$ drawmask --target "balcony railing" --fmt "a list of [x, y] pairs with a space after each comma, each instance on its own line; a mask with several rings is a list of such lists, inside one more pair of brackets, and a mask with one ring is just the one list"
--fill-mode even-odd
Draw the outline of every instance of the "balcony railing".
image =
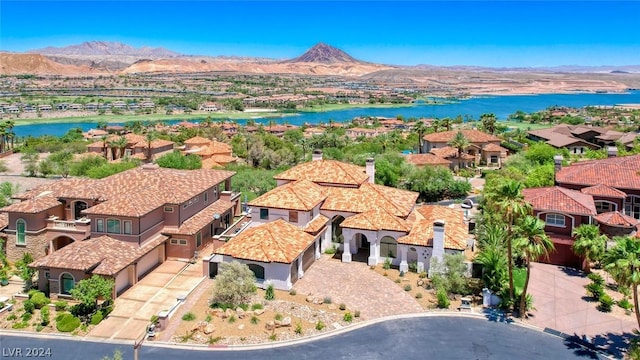
[[53, 220], [53, 228], [59, 229], [76, 230], [76, 225], [75, 221]]

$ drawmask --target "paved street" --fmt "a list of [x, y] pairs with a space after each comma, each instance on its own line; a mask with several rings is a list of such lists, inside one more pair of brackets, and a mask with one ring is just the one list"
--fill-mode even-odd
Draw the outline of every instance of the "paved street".
[[[211, 349], [205, 348], [189, 349], [158, 347], [145, 344], [140, 351], [139, 359], [168, 360], [187, 358], [191, 360], [206, 359], [235, 359], [250, 360], [303, 358], [324, 360], [329, 359], [445, 359], [540, 359], [551, 360], [556, 359], [597, 358], [595, 354], [564, 343], [562, 339], [534, 330], [511, 324], [493, 322], [483, 318], [455, 317], [439, 316], [390, 320], [338, 335], [290, 346], [246, 351]], [[132, 345], [125, 345], [56, 339], [40, 339], [0, 334], [0, 345], [4, 352], [20, 348], [24, 353], [26, 348], [51, 348], [51, 359], [77, 360], [98, 359], [112, 354], [116, 348], [124, 352], [124, 359], [133, 359]]]

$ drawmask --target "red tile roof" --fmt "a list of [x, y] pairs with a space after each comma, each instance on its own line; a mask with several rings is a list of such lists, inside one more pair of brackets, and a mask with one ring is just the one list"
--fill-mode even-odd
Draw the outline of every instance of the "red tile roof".
[[413, 164], [417, 166], [432, 165], [438, 165], [449, 166], [452, 162], [441, 157], [435, 155], [431, 153], [427, 154], [414, 154], [406, 155], [405, 160], [409, 163]]
[[451, 141], [456, 135], [459, 131], [463, 133], [466, 138], [473, 143], [498, 142], [502, 140], [495, 136], [478, 130], [472, 129], [466, 129], [464, 130], [453, 130], [435, 133], [424, 135], [423, 139], [432, 143], [436, 143], [447, 142]]
[[409, 223], [402, 219], [388, 213], [382, 209], [374, 209], [349, 217], [342, 222], [340, 226], [344, 228], [348, 228], [357, 229], [378, 231], [385, 230], [403, 232], [408, 232], [411, 227]]
[[239, 259], [243, 259], [261, 262], [274, 262], [287, 264], [293, 262], [306, 249], [313, 243], [315, 237], [305, 232], [296, 226], [289, 223], [279, 218], [278, 220], [246, 229], [221, 247], [216, 250], [215, 253], [230, 256]]
[[182, 223], [178, 228], [172, 227], [165, 227], [162, 232], [163, 234], [174, 235], [178, 234], [185, 235], [193, 235], [214, 221], [214, 215], [217, 214], [221, 216], [231, 209], [234, 205], [231, 201], [219, 199]]
[[484, 145], [482, 148], [483, 151], [494, 152], [507, 152], [508, 150], [499, 145], [498, 145], [494, 143], [489, 143], [491, 144]]
[[559, 212], [578, 215], [594, 216], [597, 214], [592, 196], [578, 191], [566, 189], [561, 187], [555, 186], [556, 187], [533, 188], [523, 189], [523, 193], [525, 200], [531, 204], [535, 210], [542, 211], [548, 211]]
[[[433, 148], [430, 152], [435, 155], [442, 158], [457, 158], [458, 154], [458, 149], [450, 146], [444, 146], [446, 147], [438, 148]], [[466, 153], [463, 153], [461, 157], [465, 160], [474, 160], [475, 158], [474, 156]]]
[[19, 213], [32, 214], [39, 213], [58, 206], [61, 206], [62, 204], [58, 199], [50, 194], [45, 194], [47, 195], [33, 197], [7, 206], [1, 209], [2, 211], [7, 212], [14, 212]]
[[618, 211], [614, 211], [612, 212], [608, 212], [597, 215], [595, 218], [599, 223], [608, 225], [612, 226], [629, 227], [634, 227], [638, 225], [639, 221], [633, 217], [622, 214]]
[[341, 185], [358, 185], [362, 184], [368, 180], [368, 176], [365, 172], [365, 168], [355, 165], [333, 160], [318, 160], [300, 164], [273, 177], [277, 180], [288, 180], [292, 181], [305, 179], [317, 183], [323, 183]]
[[464, 215], [461, 211], [443, 206], [431, 205], [417, 207], [414, 212], [416, 219], [409, 234], [398, 238], [398, 243], [403, 244], [419, 246], [433, 246], [433, 224], [435, 220], [443, 220], [445, 223], [445, 249], [465, 250], [467, 246], [467, 241], [470, 237], [468, 233], [468, 227], [464, 222]]
[[325, 227], [329, 221], [329, 218], [321, 214], [319, 214], [319, 215], [307, 224], [303, 229], [305, 232], [315, 235]]
[[280, 186], [247, 203], [251, 206], [274, 208], [294, 210], [305, 211], [309, 211], [321, 203], [327, 196], [327, 191], [322, 187], [308, 180], [300, 180]]
[[589, 186], [603, 184], [621, 190], [631, 189], [634, 190], [640, 190], [640, 175], [637, 173], [640, 168], [640, 155], [634, 155], [623, 157], [615, 157], [598, 160], [579, 162], [573, 164], [562, 168], [556, 174], [556, 181], [561, 184], [575, 184]]
[[322, 210], [329, 210], [356, 213], [360, 213], [375, 209], [384, 209], [392, 215], [402, 217], [407, 217], [413, 208], [418, 197], [419, 193], [368, 183], [364, 183], [358, 188], [350, 188], [328, 187], [329, 195], [321, 207]]
[[582, 188], [581, 191], [582, 193], [589, 194], [595, 196], [624, 199], [627, 197], [627, 194], [621, 191], [606, 185], [602, 184], [598, 184], [590, 187]]

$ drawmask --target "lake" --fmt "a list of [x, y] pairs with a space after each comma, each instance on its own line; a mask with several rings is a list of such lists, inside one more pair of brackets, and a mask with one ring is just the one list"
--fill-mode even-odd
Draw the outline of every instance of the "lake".
[[[301, 125], [305, 123], [315, 124], [332, 120], [339, 122], [349, 121], [358, 116], [371, 116], [394, 117], [402, 114], [405, 118], [414, 117], [433, 117], [437, 118], [463, 116], [469, 116], [477, 120], [482, 113], [494, 113], [501, 120], [505, 120], [510, 115], [520, 110], [528, 113], [543, 110], [551, 106], [585, 107], [583, 106], [595, 105], [640, 104], [640, 91], [631, 91], [626, 93], [560, 94], [526, 95], [478, 97], [445, 104], [435, 105], [420, 103], [410, 107], [386, 108], [363, 108], [310, 113], [303, 113], [275, 120], [279, 123], [287, 122], [294, 125]], [[85, 131], [95, 127], [94, 123], [71, 122], [59, 124], [36, 124], [15, 126], [14, 130], [17, 136], [31, 136], [49, 135], [60, 136], [66, 133], [69, 129], [79, 127]], [[165, 121], [169, 123], [175, 123], [189, 119], [188, 115], [171, 121]], [[256, 122], [267, 123], [267, 119], [256, 119]], [[248, 114], [248, 119], [256, 114]], [[245, 121], [239, 120], [240, 124]]]

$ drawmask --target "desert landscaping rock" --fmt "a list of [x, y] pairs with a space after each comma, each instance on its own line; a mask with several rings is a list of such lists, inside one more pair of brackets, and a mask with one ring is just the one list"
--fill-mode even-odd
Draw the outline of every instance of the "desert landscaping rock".
[[206, 335], [208, 335], [214, 332], [215, 330], [215, 326], [212, 324], [207, 324], [203, 330], [203, 333]]
[[245, 316], [245, 312], [242, 308], [238, 307], [235, 311], [239, 319], [243, 319]]

